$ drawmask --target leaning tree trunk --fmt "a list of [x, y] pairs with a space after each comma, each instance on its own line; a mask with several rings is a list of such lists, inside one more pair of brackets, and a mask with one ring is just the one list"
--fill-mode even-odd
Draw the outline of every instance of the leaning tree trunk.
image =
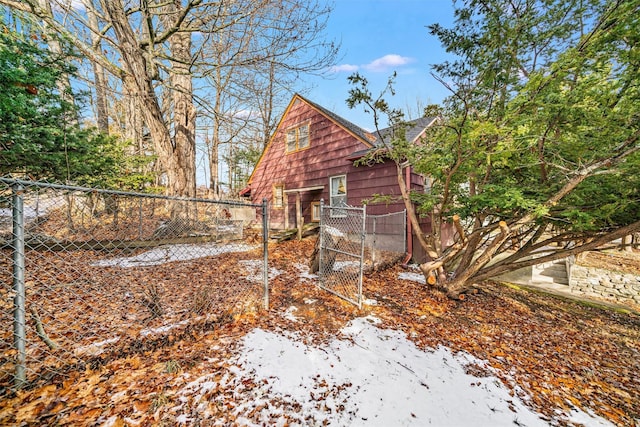
[[472, 288], [474, 275], [479, 271], [491, 260], [498, 249], [510, 236], [510, 230], [505, 221], [500, 221], [499, 226], [500, 230], [500, 234], [495, 237], [488, 246], [475, 261], [474, 263], [466, 268], [458, 274], [444, 281], [439, 281], [437, 286], [446, 293], [449, 298], [456, 299], [463, 299], [466, 292]]

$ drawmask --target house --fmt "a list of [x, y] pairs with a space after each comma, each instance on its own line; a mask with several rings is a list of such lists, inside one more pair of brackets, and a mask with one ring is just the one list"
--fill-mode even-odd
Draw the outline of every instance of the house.
[[[302, 223], [319, 221], [320, 199], [330, 205], [348, 204], [359, 207], [374, 195], [392, 196], [389, 203], [367, 203], [367, 213], [373, 215], [403, 211], [405, 207], [400, 197], [396, 165], [390, 161], [366, 165], [357, 165], [356, 161], [381, 144], [375, 132], [368, 132], [319, 105], [296, 93], [287, 107], [275, 131], [255, 167], [242, 194], [259, 204], [265, 197], [269, 202], [270, 228], [281, 229], [297, 228], [299, 218]], [[418, 141], [436, 118], [422, 118], [410, 122], [406, 132], [407, 140]], [[425, 178], [410, 168], [405, 168], [407, 185], [413, 190], [425, 191]], [[411, 250], [411, 230], [408, 226], [408, 244]], [[379, 134], [387, 135], [393, 130], [384, 128]], [[429, 223], [424, 223], [424, 231], [428, 230]]]

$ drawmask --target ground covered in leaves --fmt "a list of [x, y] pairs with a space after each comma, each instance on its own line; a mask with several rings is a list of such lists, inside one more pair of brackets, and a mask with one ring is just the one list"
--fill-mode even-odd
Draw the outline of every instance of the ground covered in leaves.
[[[183, 334], [167, 336], [150, 344], [101, 361], [97, 359], [80, 370], [71, 370], [47, 383], [34, 384], [28, 389], [3, 396], [0, 402], [0, 425], [176, 425], [182, 420], [174, 408], [191, 408], [190, 425], [211, 425], [201, 419], [202, 408], [192, 403], [208, 402], [207, 412], [214, 414], [219, 425], [237, 425], [239, 402], [255, 385], [249, 380], [234, 388], [226, 387], [235, 371], [230, 362], [241, 338], [256, 328], [272, 331], [297, 332], [308, 343], [328, 342], [348, 321], [371, 314], [382, 321], [381, 327], [403, 331], [420, 348], [448, 347], [454, 352], [464, 351], [486, 362], [515, 393], [524, 396], [533, 409], [547, 417], [550, 423], [558, 423], [557, 411], [577, 407], [605, 418], [617, 425], [633, 426], [640, 417], [640, 315], [631, 311], [614, 311], [557, 297], [496, 284], [486, 284], [462, 302], [454, 302], [420, 283], [398, 278], [405, 271], [400, 266], [369, 274], [364, 280], [363, 291], [368, 303], [359, 309], [317, 288], [301, 274], [299, 265], [313, 250], [313, 240], [287, 242], [270, 248], [270, 266], [282, 272], [271, 280], [270, 310], [245, 312], [215, 325], [190, 329]], [[243, 407], [242, 418], [258, 424], [264, 420], [264, 407]], [[270, 405], [278, 406], [294, 416], [301, 408], [274, 401]], [[484, 366], [469, 367], [469, 372], [479, 377], [488, 375]], [[207, 386], [193, 387], [194, 378], [207, 378]], [[287, 321], [286, 312], [296, 308], [296, 322]]]

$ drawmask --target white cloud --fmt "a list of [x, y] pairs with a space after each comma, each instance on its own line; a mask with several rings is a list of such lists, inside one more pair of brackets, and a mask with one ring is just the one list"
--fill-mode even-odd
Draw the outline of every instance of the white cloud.
[[341, 65], [337, 65], [330, 68], [330, 72], [334, 73], [347, 72], [353, 72], [358, 70], [360, 66], [349, 64], [339, 64]]
[[389, 70], [391, 68], [406, 65], [415, 61], [413, 58], [403, 56], [395, 54], [389, 54], [374, 60], [368, 64], [363, 66], [366, 70], [374, 72], [381, 72]]
[[82, 0], [64, 0], [57, 2], [52, 2], [51, 6], [54, 11], [59, 12], [68, 12], [72, 11], [81, 12], [86, 10], [85, 6]]
[[397, 54], [388, 54], [370, 62], [370, 63], [362, 65], [342, 64], [334, 66], [329, 69], [330, 72], [335, 73], [348, 72], [348, 73], [357, 71], [362, 68], [368, 71], [375, 72], [384, 72], [394, 68], [406, 65], [415, 62], [414, 58], [402, 56]]

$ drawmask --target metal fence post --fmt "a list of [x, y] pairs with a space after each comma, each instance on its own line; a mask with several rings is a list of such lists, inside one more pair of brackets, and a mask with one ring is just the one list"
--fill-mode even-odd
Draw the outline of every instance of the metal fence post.
[[367, 204], [363, 205], [362, 216], [361, 238], [360, 259], [360, 269], [358, 283], [358, 296], [357, 305], [359, 309], [361, 309], [363, 300], [362, 293], [363, 279], [364, 257], [364, 251], [366, 235], [366, 216], [367, 218], [366, 209]]
[[139, 199], [139, 204], [138, 209], [139, 207], [138, 230], [138, 239], [142, 239], [143, 227], [143, 215], [142, 211], [143, 209], [142, 198]]
[[[372, 263], [375, 264], [377, 260], [376, 258], [377, 238], [376, 232], [377, 218], [373, 217], [372, 231], [371, 252]], [[365, 222], [366, 220], [366, 215], [365, 217]]]
[[14, 300], [14, 345], [17, 351], [17, 356], [15, 374], [15, 386], [17, 390], [26, 384], [26, 321], [25, 270], [25, 256], [24, 225], [24, 202], [23, 198], [24, 188], [20, 183], [13, 186], [12, 208], [13, 228], [13, 289], [15, 293]]
[[405, 209], [402, 216], [403, 244], [404, 252], [408, 252], [408, 243], [407, 238], [408, 238], [406, 230], [407, 230], [407, 210]]
[[322, 285], [324, 274], [323, 267], [324, 269], [324, 233], [326, 226], [325, 211], [324, 200], [325, 199], [321, 198], [320, 203], [320, 223], [318, 249], [319, 253], [318, 276], [321, 287]]
[[269, 310], [269, 296], [268, 273], [268, 217], [268, 206], [267, 199], [263, 198], [262, 206], [263, 218], [263, 272], [264, 294], [264, 306], [265, 310]]

